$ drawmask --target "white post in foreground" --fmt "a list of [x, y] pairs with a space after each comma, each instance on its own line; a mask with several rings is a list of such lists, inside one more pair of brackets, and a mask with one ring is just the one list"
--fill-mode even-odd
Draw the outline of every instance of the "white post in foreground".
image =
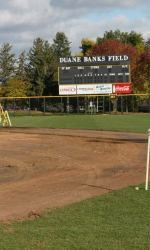
[[149, 175], [150, 160], [150, 128], [148, 131], [148, 145], [147, 156], [146, 171], [146, 175], [145, 188], [146, 192], [148, 189]]

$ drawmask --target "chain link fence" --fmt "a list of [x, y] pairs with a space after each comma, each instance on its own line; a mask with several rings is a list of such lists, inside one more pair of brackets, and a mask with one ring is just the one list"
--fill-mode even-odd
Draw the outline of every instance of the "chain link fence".
[[81, 96], [56, 96], [22, 97], [13, 98], [11, 97], [0, 97], [0, 103], [3, 105], [4, 109], [9, 111], [10, 115], [39, 115], [62, 114], [79, 113], [83, 114], [114, 113], [123, 113], [136, 112], [150, 113], [150, 94], [136, 95], [123, 95], [115, 96], [117, 95]]

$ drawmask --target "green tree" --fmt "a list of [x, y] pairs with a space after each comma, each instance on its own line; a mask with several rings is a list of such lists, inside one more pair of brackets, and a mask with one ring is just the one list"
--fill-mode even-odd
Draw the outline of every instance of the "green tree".
[[55, 38], [53, 39], [53, 43], [52, 48], [53, 46], [54, 54], [55, 54], [57, 58], [62, 57], [66, 57], [71, 56], [71, 50], [70, 46], [71, 42], [70, 43], [67, 37], [64, 32], [57, 32]]
[[82, 39], [81, 43], [81, 47], [80, 48], [82, 52], [83, 56], [89, 55], [93, 46], [95, 45], [95, 41], [92, 41], [94, 40], [87, 38], [83, 38], [85, 39]]
[[150, 48], [150, 38], [148, 38], [145, 42], [145, 46]]
[[118, 29], [114, 31], [113, 30], [107, 31], [106, 30], [103, 37], [98, 37], [97, 40], [97, 44], [99, 44], [103, 42], [103, 41], [110, 40], [117, 40], [121, 42], [126, 44], [130, 44], [135, 47], [139, 46], [144, 45], [144, 39], [141, 33], [138, 33], [134, 31], [129, 32], [131, 33], [126, 32], [122, 32]]
[[58, 70], [56, 57], [55, 56], [51, 45], [46, 41], [44, 44], [44, 60], [45, 58], [44, 67], [44, 82], [45, 86], [44, 91], [44, 95], [47, 95], [51, 93], [55, 92], [56, 84], [58, 84], [56, 76], [56, 73]]
[[29, 79], [30, 79], [32, 85], [32, 89], [33, 95], [42, 95], [44, 90], [44, 74], [43, 70], [44, 62], [44, 40], [40, 39], [42, 38], [38, 38], [33, 41], [33, 46], [30, 50], [28, 56], [28, 61], [29, 61], [27, 70]]
[[15, 71], [15, 63], [16, 61], [15, 56], [12, 52], [12, 46], [8, 43], [4, 43], [0, 49], [0, 77], [4, 80], [6, 80], [13, 76]]
[[16, 71], [16, 76], [21, 79], [24, 80], [26, 80], [27, 76], [26, 71], [27, 59], [25, 51], [23, 51], [23, 53], [22, 51], [18, 57]]
[[138, 33], [134, 31], [131, 31], [128, 36], [128, 38], [127, 42], [136, 47], [136, 46], [140, 45], [144, 45], [144, 39], [141, 33]]
[[55, 61], [52, 48], [48, 42], [40, 38], [38, 38], [34, 40], [33, 45], [29, 52], [28, 57], [27, 74], [30, 81], [32, 85], [32, 94], [35, 95], [43, 95], [45, 90], [47, 89], [48, 90], [53, 78]]
[[22, 79], [13, 78], [9, 80], [2, 86], [1, 92], [1, 96], [2, 95], [6, 97], [26, 97], [28, 94], [30, 88], [30, 84], [26, 82], [21, 80]]

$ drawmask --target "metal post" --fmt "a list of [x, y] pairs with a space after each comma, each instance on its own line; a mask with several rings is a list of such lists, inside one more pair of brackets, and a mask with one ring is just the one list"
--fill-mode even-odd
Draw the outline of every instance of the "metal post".
[[43, 109], [45, 115], [46, 108], [45, 101], [45, 97], [43, 100]]
[[77, 95], [77, 113], [79, 113], [79, 100]]
[[98, 109], [98, 95], [97, 98], [97, 114], [99, 110]]
[[147, 156], [146, 171], [146, 175], [145, 188], [146, 192], [148, 189], [149, 175], [150, 158], [150, 128], [148, 131], [148, 143]]
[[63, 112], [63, 105], [62, 96], [61, 99], [61, 112]]
[[105, 112], [105, 96], [103, 96], [103, 115]]
[[109, 113], [111, 113], [111, 96], [109, 94]]
[[15, 117], [15, 100], [14, 98], [13, 109], [14, 112], [13, 113]]
[[128, 113], [128, 97], [126, 95], [126, 113]]
[[134, 98], [134, 97], [133, 95], [132, 98], [132, 112], [136, 112], [135, 111]]
[[30, 115], [31, 108], [30, 97], [28, 101], [29, 106], [28, 110]]
[[121, 112], [123, 115], [123, 97], [121, 95]]
[[70, 111], [69, 102], [69, 97], [67, 97], [67, 113], [71, 112]]

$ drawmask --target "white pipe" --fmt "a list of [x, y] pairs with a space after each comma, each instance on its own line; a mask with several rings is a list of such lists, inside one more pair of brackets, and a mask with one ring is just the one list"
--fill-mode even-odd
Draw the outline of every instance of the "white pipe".
[[150, 128], [148, 131], [148, 141], [147, 156], [146, 171], [146, 175], [145, 188], [146, 192], [148, 190], [149, 176], [149, 169], [150, 165], [149, 167], [150, 163]]

